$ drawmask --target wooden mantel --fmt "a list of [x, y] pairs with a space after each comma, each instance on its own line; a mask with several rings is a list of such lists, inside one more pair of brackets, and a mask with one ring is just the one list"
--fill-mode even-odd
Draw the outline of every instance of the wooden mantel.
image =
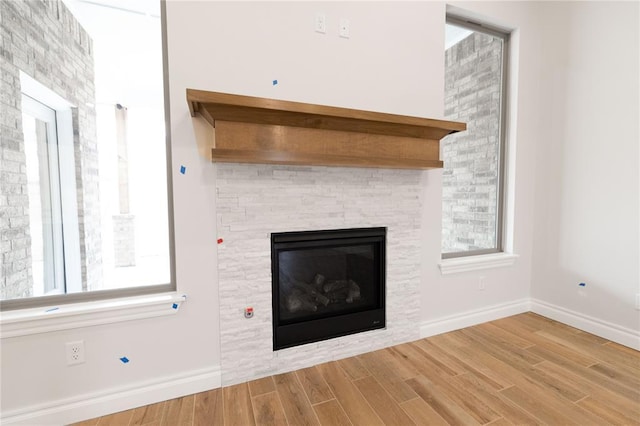
[[201, 114], [214, 128], [214, 141], [212, 151], [212, 162], [223, 162], [283, 164], [415, 169], [441, 168], [443, 164], [439, 159], [439, 142], [444, 136], [467, 129], [465, 123], [381, 113], [310, 104], [187, 89], [187, 99], [191, 115]]

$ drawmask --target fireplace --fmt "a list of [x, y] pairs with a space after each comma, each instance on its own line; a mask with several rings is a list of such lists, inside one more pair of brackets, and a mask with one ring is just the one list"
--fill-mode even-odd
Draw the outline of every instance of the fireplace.
[[386, 228], [360, 228], [354, 229], [277, 233], [271, 234], [273, 337], [274, 350], [290, 347], [354, 333], [385, 327], [385, 270]]
[[[221, 163], [216, 166], [216, 216], [218, 237], [225, 241], [217, 245], [220, 316], [220, 361], [223, 386], [231, 385], [324, 363], [332, 360], [354, 356], [420, 338], [421, 309], [422, 220], [419, 212], [424, 209], [425, 175], [421, 172], [409, 170], [328, 167], [310, 167]], [[365, 228], [386, 227], [386, 244], [382, 244], [384, 289], [380, 295], [380, 307], [384, 306], [384, 328], [332, 338], [320, 336], [321, 341], [274, 351], [274, 335], [280, 337], [280, 348], [294, 344], [282, 340], [282, 333], [273, 324], [279, 320], [273, 306], [274, 285], [272, 236], [273, 232]], [[254, 316], [248, 320], [242, 313], [242, 307], [254, 307]], [[312, 340], [307, 332], [304, 341]]]

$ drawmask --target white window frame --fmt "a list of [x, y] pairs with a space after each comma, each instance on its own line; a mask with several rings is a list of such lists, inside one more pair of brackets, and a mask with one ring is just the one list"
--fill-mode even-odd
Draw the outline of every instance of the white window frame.
[[[61, 204], [54, 209], [61, 212], [61, 216], [58, 220], [64, 225], [64, 232], [61, 232], [61, 241], [56, 250], [63, 263], [62, 268], [64, 272], [64, 288], [58, 289], [55, 293], [65, 294], [82, 291], [81, 268], [80, 241], [78, 219], [74, 145], [73, 136], [72, 111], [73, 105], [20, 70], [20, 79], [22, 91], [22, 111], [38, 117], [48, 122], [48, 140], [57, 142], [49, 144], [49, 153], [54, 162], [58, 163], [56, 175], [59, 181], [52, 184], [57, 190], [52, 191], [58, 198], [53, 202]], [[45, 109], [52, 111], [53, 117], [45, 117], [49, 114]]]

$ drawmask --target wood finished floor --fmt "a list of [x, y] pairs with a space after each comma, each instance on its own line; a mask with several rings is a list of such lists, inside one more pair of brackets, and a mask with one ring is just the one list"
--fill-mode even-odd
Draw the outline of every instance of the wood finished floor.
[[526, 313], [374, 352], [313, 367], [180, 398], [78, 423], [83, 426], [166, 425], [364, 425], [516, 425], [527, 424], [571, 425], [640, 424], [640, 352], [531, 313]]

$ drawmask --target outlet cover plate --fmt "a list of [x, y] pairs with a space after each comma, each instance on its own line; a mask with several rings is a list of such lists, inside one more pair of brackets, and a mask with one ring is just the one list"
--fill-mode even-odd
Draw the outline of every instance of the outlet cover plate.
[[319, 33], [324, 34], [326, 33], [326, 15], [322, 13], [317, 13], [315, 16], [315, 31]]
[[339, 24], [339, 36], [343, 38], [350, 38], [350, 23], [349, 19], [343, 18], [341, 18]]
[[72, 342], [67, 342], [65, 346], [66, 351], [66, 355], [67, 365], [73, 365], [85, 363], [84, 341], [74, 341]]

